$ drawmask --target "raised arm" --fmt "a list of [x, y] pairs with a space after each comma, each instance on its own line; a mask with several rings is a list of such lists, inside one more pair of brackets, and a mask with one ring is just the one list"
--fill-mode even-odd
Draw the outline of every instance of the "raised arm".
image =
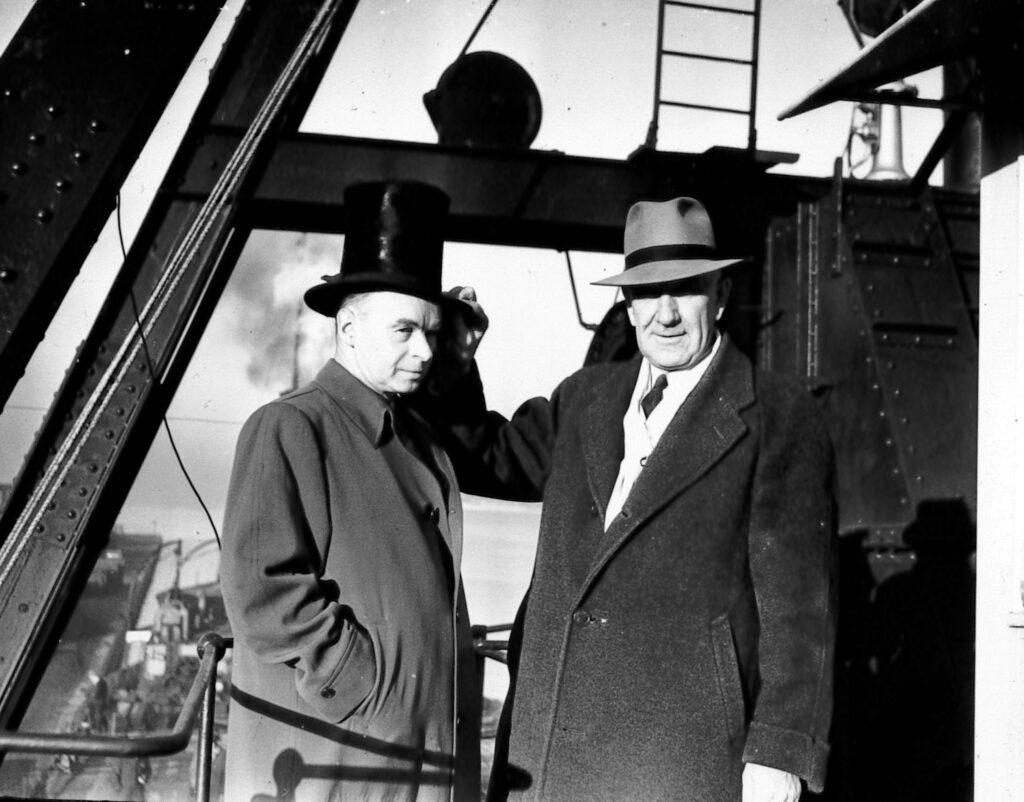
[[432, 369], [432, 379], [427, 391], [414, 400], [415, 407], [434, 427], [453, 463], [462, 490], [473, 494], [513, 500], [536, 501], [542, 498], [557, 430], [558, 392], [551, 399], [534, 398], [523, 404], [510, 420], [487, 410], [483, 389], [474, 359], [475, 353], [488, 327], [487, 317], [471, 287], [456, 287], [447, 294], [464, 302], [462, 313], [449, 310]]

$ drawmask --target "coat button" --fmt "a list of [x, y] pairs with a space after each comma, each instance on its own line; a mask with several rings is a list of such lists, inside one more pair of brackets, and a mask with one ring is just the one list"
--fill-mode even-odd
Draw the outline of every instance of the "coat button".
[[587, 611], [583, 610], [577, 610], [573, 615], [573, 620], [578, 624], [583, 625], [588, 624], [591, 620], [591, 616]]
[[323, 688], [320, 692], [321, 697], [327, 699], [331, 699], [336, 695], [336, 691], [331, 688]]
[[456, 717], [455, 722], [456, 729], [461, 729], [464, 720], [462, 715], [458, 714]]
[[591, 504], [590, 509], [590, 514], [595, 517], [598, 515], [598, 510], [596, 504]]
[[436, 507], [428, 505], [424, 510], [424, 518], [430, 523], [435, 525], [439, 522], [440, 516], [440, 510]]

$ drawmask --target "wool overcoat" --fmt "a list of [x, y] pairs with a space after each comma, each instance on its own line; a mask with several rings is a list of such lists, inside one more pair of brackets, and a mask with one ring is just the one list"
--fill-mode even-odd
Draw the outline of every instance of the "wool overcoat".
[[309, 385], [258, 410], [244, 426], [238, 444], [227, 505], [220, 579], [234, 639], [225, 788], [228, 802], [285, 797], [295, 800], [479, 800], [479, 702], [468, 617], [459, 576], [462, 522], [459, 492], [450, 463], [417, 417], [399, 414], [400, 437], [395, 435], [395, 410], [332, 360]]
[[832, 700], [833, 624], [834, 455], [821, 416], [804, 388], [756, 371], [727, 338], [706, 373], [662, 435], [618, 515], [605, 531], [605, 511], [623, 454], [623, 420], [641, 361], [587, 367], [562, 383], [550, 400], [534, 399], [521, 406], [510, 422], [466, 403], [450, 417], [449, 451], [466, 492], [523, 499], [543, 497], [541, 528], [533, 578], [511, 649], [519, 651], [518, 674], [503, 716], [509, 763], [494, 767], [492, 796], [549, 800], [739, 801], [743, 762], [755, 762], [798, 774], [816, 791], [823, 786]]

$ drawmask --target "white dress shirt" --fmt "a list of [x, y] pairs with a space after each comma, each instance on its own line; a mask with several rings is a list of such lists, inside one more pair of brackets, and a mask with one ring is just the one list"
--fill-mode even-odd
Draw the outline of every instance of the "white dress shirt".
[[[666, 372], [653, 366], [645, 357], [642, 361], [635, 388], [623, 419], [624, 455], [608, 504], [605, 519], [605, 531], [609, 528], [612, 522], [620, 512], [635, 482], [666, 428], [706, 371], [721, 344], [721, 336], [716, 336], [712, 349], [703, 360], [689, 369]], [[665, 374], [668, 382], [660, 402], [652, 411], [649, 418], [645, 418], [640, 404], [660, 374]]]

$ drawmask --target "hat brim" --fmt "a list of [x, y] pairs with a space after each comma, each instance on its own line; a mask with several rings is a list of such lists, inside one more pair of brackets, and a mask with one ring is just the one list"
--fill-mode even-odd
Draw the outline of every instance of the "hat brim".
[[337, 313], [345, 297], [356, 293], [382, 291], [394, 292], [411, 295], [438, 304], [445, 312], [460, 314], [470, 326], [480, 317], [473, 307], [465, 301], [437, 292], [425, 291], [421, 286], [391, 279], [382, 280], [379, 276], [371, 276], [361, 277], [356, 275], [343, 277], [333, 276], [327, 277], [324, 282], [308, 289], [304, 295], [304, 301], [309, 308], [322, 315], [333, 318]]
[[592, 285], [609, 286], [636, 286], [665, 284], [713, 272], [748, 261], [745, 257], [713, 260], [704, 259], [682, 260], [671, 260], [650, 262], [630, 268], [623, 272], [591, 283]]

